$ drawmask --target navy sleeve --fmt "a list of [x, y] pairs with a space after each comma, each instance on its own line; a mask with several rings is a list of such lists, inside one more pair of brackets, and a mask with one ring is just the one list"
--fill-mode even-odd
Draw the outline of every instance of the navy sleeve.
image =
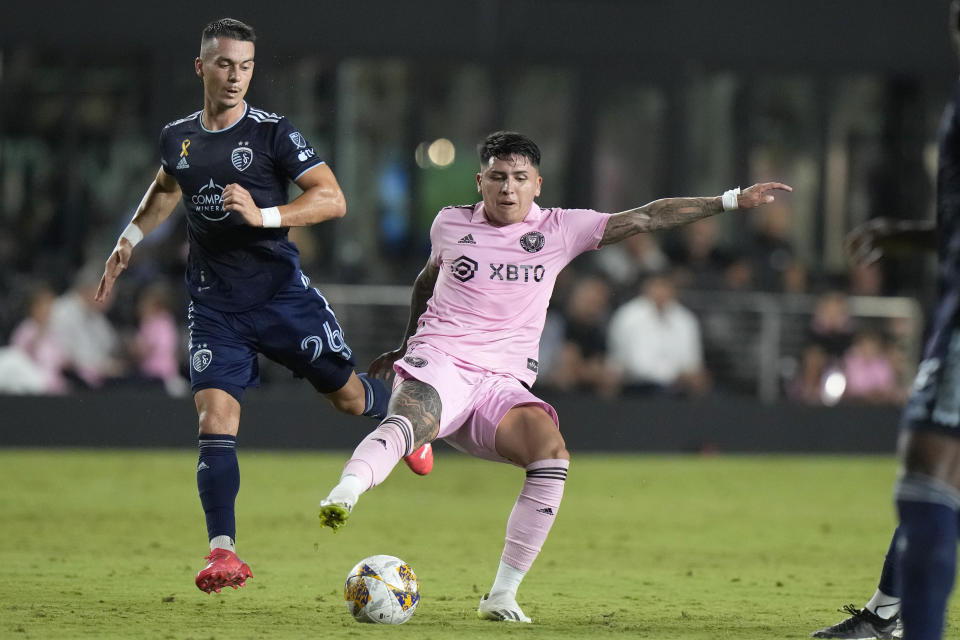
[[299, 131], [295, 129], [288, 119], [282, 118], [276, 126], [273, 143], [273, 158], [279, 172], [294, 181], [308, 170], [323, 163], [317, 156], [313, 147]]

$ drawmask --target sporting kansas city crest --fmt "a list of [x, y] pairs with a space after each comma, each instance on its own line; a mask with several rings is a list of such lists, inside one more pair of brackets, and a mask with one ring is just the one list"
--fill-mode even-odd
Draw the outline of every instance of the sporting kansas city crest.
[[192, 368], [199, 373], [205, 370], [212, 361], [213, 357], [212, 350], [204, 348], [197, 351], [192, 358]]
[[242, 172], [252, 165], [254, 157], [254, 153], [249, 147], [241, 146], [234, 149], [231, 153], [231, 162], [236, 169]]
[[532, 231], [523, 235], [520, 240], [520, 244], [525, 251], [531, 253], [539, 252], [543, 247], [545, 243], [545, 237], [540, 231]]

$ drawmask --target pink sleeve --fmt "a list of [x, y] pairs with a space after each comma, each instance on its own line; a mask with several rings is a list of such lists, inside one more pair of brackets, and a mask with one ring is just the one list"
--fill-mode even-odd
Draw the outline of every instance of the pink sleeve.
[[612, 214], [586, 209], [565, 209], [559, 211], [559, 220], [568, 254], [571, 259], [588, 250], [598, 249], [608, 220]]

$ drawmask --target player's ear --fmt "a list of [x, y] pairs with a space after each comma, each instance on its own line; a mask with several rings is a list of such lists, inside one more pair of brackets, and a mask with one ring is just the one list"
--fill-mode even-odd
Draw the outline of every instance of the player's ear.
[[542, 180], [542, 176], [538, 175], [536, 179], [537, 180], [537, 184], [535, 193], [535, 197], [539, 197], [539, 196], [541, 192]]
[[198, 77], [202, 79], [203, 78], [202, 65], [202, 61], [200, 57], [195, 58], [195, 72]]
[[482, 176], [481, 172], [476, 174], [477, 187], [478, 193], [481, 192], [481, 182]]

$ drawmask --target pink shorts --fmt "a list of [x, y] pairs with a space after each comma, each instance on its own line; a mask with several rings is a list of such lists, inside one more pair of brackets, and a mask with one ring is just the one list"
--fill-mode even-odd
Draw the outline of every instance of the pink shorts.
[[513, 463], [498, 454], [495, 448], [495, 433], [500, 422], [511, 408], [524, 405], [535, 405], [543, 408], [559, 429], [559, 419], [554, 408], [534, 395], [514, 377], [495, 373], [468, 364], [423, 343], [411, 345], [404, 356], [393, 365], [397, 375], [394, 382], [394, 390], [403, 380], [414, 379], [428, 384], [436, 390], [441, 400], [441, 416], [438, 436], [457, 449], [472, 456], [494, 461]]

